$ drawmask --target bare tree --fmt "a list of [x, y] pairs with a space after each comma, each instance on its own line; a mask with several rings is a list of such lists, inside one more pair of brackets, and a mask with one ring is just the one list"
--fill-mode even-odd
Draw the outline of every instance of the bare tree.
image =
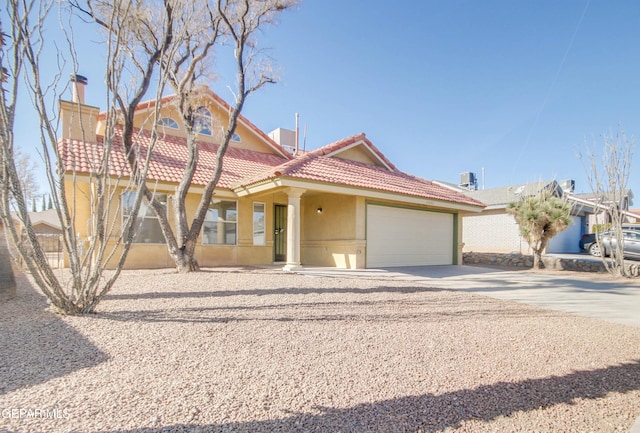
[[37, 165], [32, 159], [31, 155], [24, 153], [21, 148], [17, 148], [14, 157], [16, 161], [16, 169], [19, 176], [23, 192], [25, 195], [25, 201], [28, 202], [35, 198], [38, 194], [40, 188], [36, 176]]
[[510, 203], [506, 211], [513, 215], [519, 227], [521, 234], [533, 250], [534, 261], [533, 268], [538, 269], [543, 268], [541, 256], [551, 238], [568, 227], [571, 223], [571, 214], [572, 206], [565, 198], [555, 196], [549, 189], [544, 189], [535, 195], [521, 198], [518, 202]]
[[[603, 145], [601, 157], [594, 147], [588, 150], [586, 157], [579, 153], [579, 158], [583, 160], [588, 180], [595, 198], [594, 201], [596, 212], [601, 212], [609, 224], [612, 235], [612, 245], [606, 250], [610, 250], [610, 258], [605, 257], [605, 253], [601, 256], [606, 270], [614, 276], [628, 277], [632, 276], [624, 261], [624, 247], [622, 225], [624, 221], [624, 212], [628, 207], [628, 187], [635, 145], [635, 140], [627, 137], [624, 131], [602, 135]], [[597, 232], [600, 228], [600, 224], [596, 224], [596, 240], [601, 251], [606, 251]]]
[[[188, 156], [182, 178], [170, 198], [176, 228], [170, 225], [166, 205], [155, 198], [149, 188], [145, 189], [145, 196], [157, 216], [166, 241], [169, 254], [173, 259], [179, 273], [199, 270], [195, 249], [215, 188], [222, 173], [222, 162], [247, 97], [267, 84], [276, 82], [269, 64], [262, 61], [255, 38], [266, 25], [274, 23], [279, 13], [297, 4], [297, 0], [217, 0], [181, 4], [181, 14], [176, 19], [175, 27], [181, 29], [178, 33], [185, 39], [174, 45], [175, 50], [167, 50], [161, 58], [161, 70], [176, 94], [175, 103], [186, 131]], [[236, 80], [235, 100], [230, 110], [227, 125], [221, 125], [220, 144], [217, 150], [215, 168], [204, 190], [194, 216], [189, 223], [186, 210], [186, 201], [198, 163], [198, 121], [197, 108], [202, 102], [203, 94], [199, 85], [210, 77], [212, 57], [216, 48], [230, 43], [235, 60]]]
[[[171, 44], [173, 10], [167, 1], [161, 17], [154, 15], [143, 5], [122, 0], [99, 5], [102, 23], [115, 31], [109, 33], [106, 42], [105, 74], [108, 83], [107, 100], [111, 103], [106, 113], [104, 138], [98, 143], [91, 141], [91, 122], [84, 123], [82, 111], [77, 103], [82, 138], [71, 140], [60, 139], [58, 133], [60, 120], [50, 107], [50, 101], [56, 101], [67, 85], [61, 81], [61, 73], [54, 73], [42, 63], [42, 53], [54, 47], [45, 45], [49, 38], [42, 33], [45, 21], [56, 1], [9, 0], [7, 6], [9, 29], [0, 56], [0, 69], [3, 78], [0, 96], [0, 160], [2, 164], [0, 194], [0, 217], [19, 253], [39, 288], [45, 294], [56, 311], [66, 314], [78, 314], [92, 312], [116, 281], [125, 261], [131, 244], [135, 219], [143, 196], [137, 193], [131, 214], [116, 225], [110, 215], [118, 210], [120, 203], [118, 193], [123, 188], [139, 191], [145, 180], [147, 166], [143, 158], [132, 176], [125, 177], [111, 162], [111, 148], [119, 143], [114, 134], [118, 107], [124, 115], [124, 134], [121, 140], [125, 147], [133, 142], [132, 111], [147, 93], [161, 53]], [[23, 89], [23, 83], [40, 120], [39, 128], [41, 135], [39, 148], [53, 195], [52, 199], [61, 224], [64, 249], [69, 261], [70, 277], [62, 278], [53, 271], [37, 238], [28, 214], [24, 190], [17, 167], [14, 140], [17, 97]], [[88, 179], [89, 188], [77, 188], [79, 173], [69, 173], [61, 154], [72, 154], [90, 165], [89, 173], [83, 173]], [[122, 47], [130, 42], [131, 35], [146, 32], [157, 36], [133, 55]], [[83, 201], [88, 207], [87, 238], [82, 238], [77, 230], [79, 217], [76, 204]], [[65, 26], [63, 30], [75, 72], [77, 63], [72, 26]], [[9, 204], [11, 197], [15, 203], [17, 217], [26, 234], [25, 241], [20, 238]], [[58, 62], [64, 65], [65, 57], [58, 51]], [[113, 272], [105, 272], [109, 264], [115, 264]], [[126, 78], [122, 71], [130, 71]]]

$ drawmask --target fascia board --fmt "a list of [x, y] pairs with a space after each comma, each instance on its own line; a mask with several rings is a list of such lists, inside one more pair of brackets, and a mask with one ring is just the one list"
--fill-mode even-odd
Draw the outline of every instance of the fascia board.
[[370, 199], [386, 200], [418, 205], [451, 209], [468, 212], [480, 212], [484, 209], [481, 207], [457, 203], [398, 194], [355, 187], [287, 178], [274, 178], [274, 179], [252, 186], [236, 188], [234, 191], [238, 196], [242, 196], [264, 192], [264, 191], [280, 187], [288, 187], [301, 188], [318, 192], [333, 193], [337, 194], [361, 196]]

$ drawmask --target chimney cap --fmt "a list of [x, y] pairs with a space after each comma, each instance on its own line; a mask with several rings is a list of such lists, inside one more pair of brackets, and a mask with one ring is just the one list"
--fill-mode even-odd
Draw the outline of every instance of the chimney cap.
[[88, 80], [85, 76], [73, 73], [71, 74], [70, 75], [70, 81], [79, 83], [80, 84], [84, 84], [84, 85], [88, 84]]

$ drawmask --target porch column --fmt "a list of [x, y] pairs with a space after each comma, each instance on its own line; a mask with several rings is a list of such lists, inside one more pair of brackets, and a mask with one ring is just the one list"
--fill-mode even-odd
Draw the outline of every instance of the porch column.
[[286, 264], [282, 269], [286, 271], [293, 271], [301, 268], [300, 263], [300, 197], [307, 190], [296, 188], [291, 188], [287, 193], [288, 197], [287, 218], [287, 243]]

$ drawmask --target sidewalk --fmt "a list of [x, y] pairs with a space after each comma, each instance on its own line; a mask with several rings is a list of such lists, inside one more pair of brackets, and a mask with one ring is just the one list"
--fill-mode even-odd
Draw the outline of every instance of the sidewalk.
[[305, 268], [297, 273], [312, 276], [327, 276], [349, 278], [391, 278], [409, 281], [444, 289], [461, 290], [501, 299], [525, 303], [551, 309], [599, 319], [614, 323], [640, 327], [640, 280], [614, 280], [607, 275], [556, 271], [558, 272], [508, 271], [463, 265], [461, 266], [434, 266], [352, 270], [329, 268]]

